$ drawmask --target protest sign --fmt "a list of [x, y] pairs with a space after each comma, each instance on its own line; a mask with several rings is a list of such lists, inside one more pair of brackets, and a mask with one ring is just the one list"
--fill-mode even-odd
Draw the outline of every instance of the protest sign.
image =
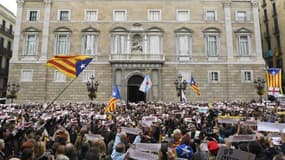
[[100, 140], [104, 140], [104, 136], [103, 138], [100, 134], [85, 134], [86, 139], [89, 141]]
[[284, 133], [285, 129], [285, 124], [283, 123], [278, 123], [262, 122], [258, 122], [257, 125], [257, 130], [260, 131], [276, 132], [280, 132], [282, 130]]
[[143, 152], [135, 149], [130, 148], [127, 152], [129, 153], [129, 157], [137, 160], [155, 160], [159, 159], [158, 155], [150, 153]]
[[142, 124], [144, 124], [148, 126], [151, 126], [153, 122], [157, 122], [157, 117], [153, 116], [144, 116], [146, 117], [142, 117]]
[[216, 160], [226, 160], [224, 159], [231, 160], [255, 160], [255, 155], [251, 153], [235, 149], [231, 149], [226, 147], [221, 147], [218, 152], [218, 154], [216, 158]]
[[206, 113], [210, 110], [209, 109], [208, 107], [199, 107], [198, 110], [198, 112], [202, 113]]
[[95, 115], [95, 119], [98, 119], [103, 120], [107, 118], [107, 115]]
[[230, 136], [228, 140], [231, 142], [244, 142], [255, 141], [256, 139], [256, 135], [255, 134], [252, 134], [248, 135], [238, 135]]
[[142, 151], [157, 152], [158, 152], [161, 146], [161, 144], [159, 143], [136, 143], [136, 149]]
[[121, 127], [121, 131], [127, 133], [137, 135], [141, 132], [142, 132], [142, 130], [138, 128], [131, 128], [125, 127]]
[[250, 121], [242, 121], [241, 124], [243, 124], [245, 126], [257, 126], [257, 121], [253, 121], [249, 120]]
[[219, 116], [218, 119], [218, 123], [231, 124], [237, 124], [239, 121], [241, 117], [239, 116]]

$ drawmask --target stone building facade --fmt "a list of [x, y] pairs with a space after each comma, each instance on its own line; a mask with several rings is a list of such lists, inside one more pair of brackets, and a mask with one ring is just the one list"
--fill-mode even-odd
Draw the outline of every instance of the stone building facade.
[[[272, 67], [281, 68], [283, 72], [283, 77], [284, 77], [284, 59], [283, 61], [285, 55], [283, 54], [285, 50], [285, 32], [283, 28], [285, 27], [285, 17], [283, 16], [285, 13], [285, 1], [275, 0], [259, 0], [260, 12], [261, 31], [262, 35], [263, 52], [264, 58], [268, 67]], [[284, 78], [282, 78], [283, 86], [285, 85], [285, 78]], [[283, 89], [284, 91], [284, 86]]]
[[[96, 101], [105, 102], [111, 97], [112, 88], [115, 84], [119, 86], [122, 98], [125, 102], [150, 101], [179, 101], [174, 83], [180, 73], [185, 81], [190, 82], [191, 75], [195, 79], [201, 91], [201, 96], [197, 96], [188, 85], [185, 94], [188, 100], [194, 102], [204, 102], [214, 100], [230, 100], [234, 99], [249, 100], [257, 97], [253, 82], [256, 77], [264, 77], [264, 61], [262, 57], [262, 52], [258, 8], [258, 4], [253, 0], [119, 0], [80, 0], [76, 1], [68, 0], [17, 0], [18, 8], [13, 57], [10, 64], [10, 79], [17, 79], [21, 86], [18, 96], [17, 102], [43, 102], [52, 101], [71, 80], [52, 68], [47, 68], [45, 65], [48, 59], [55, 55], [63, 54], [68, 55], [85, 54], [94, 56], [94, 60], [64, 92], [57, 100], [58, 102], [75, 101], [88, 101], [86, 83], [93, 74], [99, 83]], [[146, 95], [138, 90], [141, 83], [146, 73], [150, 75], [152, 82], [152, 88]]]
[[4, 103], [6, 99], [1, 99], [5, 97], [6, 97], [7, 84], [8, 80], [9, 59], [12, 57], [12, 53], [13, 37], [16, 18], [14, 14], [6, 8], [0, 4], [0, 103]]

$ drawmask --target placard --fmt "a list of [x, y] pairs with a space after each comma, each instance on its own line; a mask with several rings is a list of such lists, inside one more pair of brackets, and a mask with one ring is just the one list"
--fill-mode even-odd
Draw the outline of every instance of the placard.
[[104, 140], [104, 136], [103, 138], [100, 134], [85, 134], [86, 139], [89, 141], [100, 140]]
[[278, 123], [262, 122], [258, 122], [257, 125], [257, 130], [259, 131], [263, 131], [276, 132], [280, 132], [282, 130], [284, 133], [285, 129], [285, 124], [283, 123]]
[[154, 152], [158, 152], [160, 150], [161, 146], [161, 144], [159, 143], [138, 143], [134, 144], [136, 145], [136, 150], [145, 151]]
[[129, 157], [137, 160], [155, 160], [159, 159], [158, 155], [150, 153], [143, 152], [135, 149], [130, 148], [127, 152], [129, 153]]
[[121, 127], [121, 131], [127, 133], [137, 135], [141, 132], [142, 132], [142, 130], [138, 128], [131, 128], [125, 127]]
[[224, 159], [231, 160], [255, 160], [255, 156], [257, 155], [251, 153], [235, 149], [231, 149], [226, 147], [221, 147], [218, 152], [216, 159], [217, 160], [226, 160]]
[[237, 124], [239, 121], [241, 117], [237, 116], [219, 116], [218, 119], [218, 123], [231, 124]]
[[243, 142], [256, 141], [256, 135], [254, 134], [250, 134], [248, 135], [238, 135], [230, 136], [228, 140], [231, 142]]

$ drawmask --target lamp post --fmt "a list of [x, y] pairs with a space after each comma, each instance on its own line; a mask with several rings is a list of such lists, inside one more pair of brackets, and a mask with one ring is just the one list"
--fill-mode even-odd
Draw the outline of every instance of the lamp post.
[[9, 94], [7, 95], [7, 99], [11, 99], [11, 103], [13, 103], [13, 100], [17, 98], [17, 95], [16, 95], [20, 88], [20, 85], [14, 82], [10, 83], [12, 84], [8, 83], [7, 88], [7, 90]]
[[95, 77], [92, 75], [90, 79], [92, 81], [88, 81], [86, 84], [88, 92], [89, 92], [88, 97], [92, 100], [96, 98], [96, 94], [99, 84], [96, 80], [95, 82]]
[[177, 96], [180, 97], [180, 102], [182, 103], [183, 101], [182, 92], [186, 89], [187, 85], [187, 84], [186, 80], [182, 80], [182, 76], [183, 75], [179, 74], [174, 84], [175, 84], [177, 93]]
[[265, 80], [260, 78], [261, 77], [257, 77], [259, 78], [254, 80], [255, 88], [257, 89], [257, 93], [259, 96], [259, 101], [262, 102], [262, 95], [264, 95], [265, 91], [264, 90], [265, 84]]

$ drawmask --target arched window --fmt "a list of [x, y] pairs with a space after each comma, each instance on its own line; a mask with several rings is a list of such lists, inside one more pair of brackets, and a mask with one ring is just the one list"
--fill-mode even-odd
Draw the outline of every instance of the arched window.
[[250, 40], [251, 35], [251, 31], [249, 31], [249, 30], [245, 28], [240, 28], [242, 29], [239, 29], [235, 31], [237, 44], [237, 56], [250, 56], [251, 49]]
[[203, 31], [204, 32], [205, 44], [205, 51], [207, 56], [210, 57], [216, 57], [220, 55], [220, 30], [216, 28], [208, 28]]
[[37, 29], [32, 27], [31, 27], [24, 29], [24, 41], [23, 58], [26, 59], [33, 59], [37, 56], [38, 52], [38, 39], [40, 30]]
[[147, 53], [152, 54], [162, 54], [162, 40], [163, 30], [159, 28], [155, 27], [148, 29], [147, 32]]
[[176, 52], [178, 60], [182, 61], [186, 61], [190, 60], [190, 56], [192, 55], [192, 31], [190, 29], [186, 28], [182, 27], [184, 28], [180, 28], [176, 30], [175, 29], [176, 39]]
[[98, 45], [98, 37], [99, 31], [94, 28], [90, 27], [82, 30], [83, 35], [83, 39], [82, 40], [83, 44], [82, 47], [83, 45], [82, 53], [85, 55], [93, 55], [91, 56], [97, 55]]
[[111, 32], [112, 44], [111, 50], [112, 54], [127, 54], [128, 52], [128, 32], [130, 32], [126, 29], [122, 27], [116, 27], [118, 28], [114, 28]]
[[70, 49], [70, 39], [71, 33], [72, 31], [68, 28], [64, 27], [60, 27], [55, 30], [55, 52], [54, 50], [55, 55], [69, 55]]

